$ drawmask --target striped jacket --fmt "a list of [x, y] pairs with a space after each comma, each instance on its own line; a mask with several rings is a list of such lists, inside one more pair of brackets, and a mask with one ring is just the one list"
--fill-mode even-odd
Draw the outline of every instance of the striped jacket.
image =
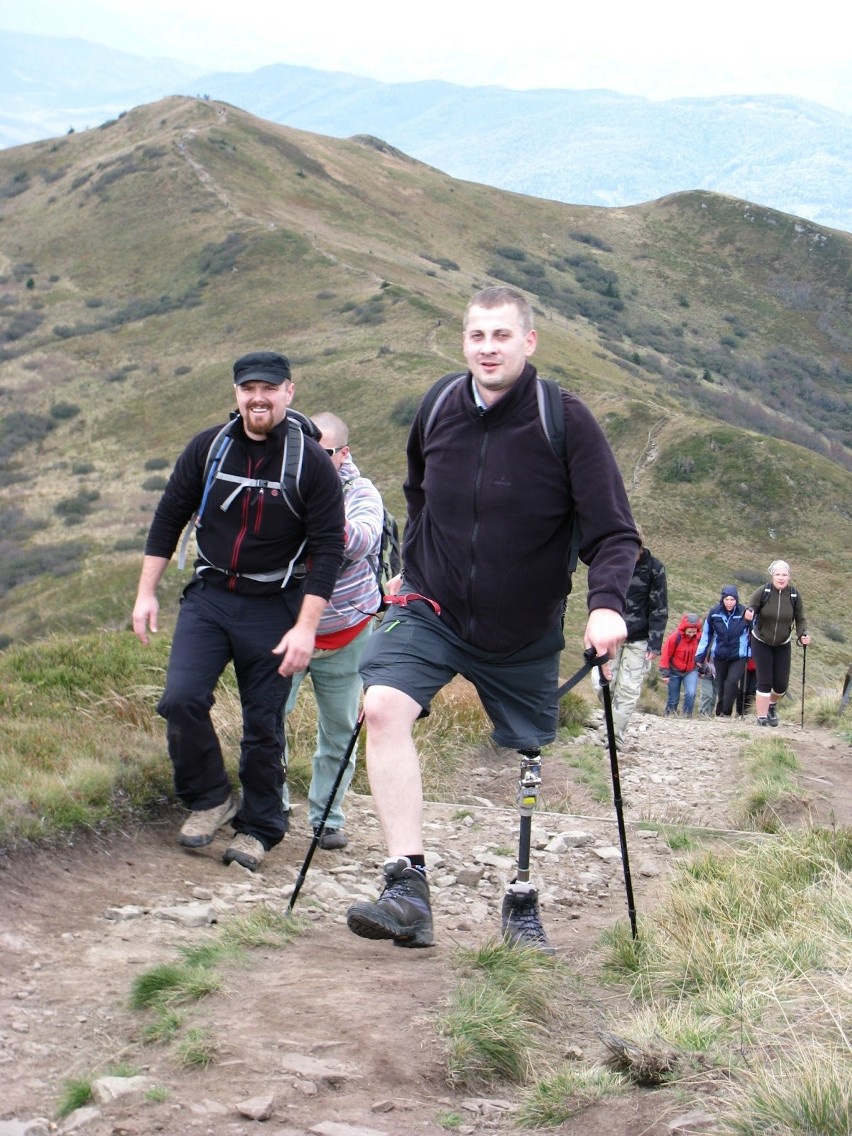
[[322, 616], [317, 633], [321, 635], [337, 632], [356, 625], [380, 608], [381, 598], [375, 572], [375, 565], [381, 539], [383, 523], [383, 504], [381, 496], [371, 481], [363, 476], [349, 457], [340, 468], [339, 474], [343, 489], [345, 516], [344, 562], [331, 598]]

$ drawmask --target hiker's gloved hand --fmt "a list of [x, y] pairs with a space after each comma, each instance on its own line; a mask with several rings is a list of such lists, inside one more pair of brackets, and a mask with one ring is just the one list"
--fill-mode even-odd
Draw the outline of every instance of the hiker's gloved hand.
[[670, 675], [668, 669], [661, 668], [659, 672], [661, 680], [666, 683], [669, 681]]

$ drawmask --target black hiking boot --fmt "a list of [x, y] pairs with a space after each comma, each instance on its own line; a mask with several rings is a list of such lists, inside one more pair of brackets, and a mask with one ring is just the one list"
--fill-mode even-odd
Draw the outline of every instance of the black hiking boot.
[[315, 836], [318, 836], [318, 847], [324, 850], [335, 850], [345, 848], [348, 844], [348, 839], [343, 829], [325, 828], [320, 834], [318, 826], [313, 828]]
[[514, 883], [509, 885], [502, 907], [502, 935], [508, 945], [533, 948], [549, 955], [555, 954], [554, 948], [550, 945], [540, 920], [538, 902], [538, 892], [532, 885], [523, 883]]
[[779, 720], [775, 703], [769, 703], [767, 714], [767, 718], [768, 724], [772, 727], [777, 727], [779, 723]]
[[383, 868], [385, 887], [376, 902], [358, 901], [350, 907], [347, 916], [347, 923], [350, 930], [359, 936], [372, 939], [392, 939], [396, 945], [411, 948], [433, 946], [433, 935], [428, 883], [423, 873], [411, 867], [410, 862], [405, 856], [385, 861]]

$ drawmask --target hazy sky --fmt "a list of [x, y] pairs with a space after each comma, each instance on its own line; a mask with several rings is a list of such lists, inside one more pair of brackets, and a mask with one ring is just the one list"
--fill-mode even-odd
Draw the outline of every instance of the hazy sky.
[[761, 93], [795, 94], [850, 112], [852, 108], [852, 17], [844, 4], [823, 0], [792, 4], [789, 0], [720, 0], [705, 4], [685, 4], [680, 0], [615, 0], [570, 4], [563, 0], [492, 0], [491, 4], [464, 0], [427, 0], [420, 5], [391, 0], [342, 3], [336, 0], [164, 0], [29, 0], [0, 10], [0, 30], [82, 38], [139, 55], [155, 55], [187, 61], [199, 70], [250, 70], [273, 62], [350, 72], [392, 82], [433, 78], [469, 85], [577, 88], [601, 87], [656, 98]]

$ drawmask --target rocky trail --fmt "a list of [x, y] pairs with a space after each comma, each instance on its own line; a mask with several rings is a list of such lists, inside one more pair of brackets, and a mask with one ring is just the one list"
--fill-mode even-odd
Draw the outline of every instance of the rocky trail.
[[[222, 972], [222, 987], [187, 1009], [188, 1024], [216, 1041], [213, 1059], [207, 1067], [184, 1064], [173, 1044], [145, 1040], [146, 1014], [129, 1008], [134, 978], [215, 937], [229, 920], [264, 903], [283, 912], [310, 842], [304, 808], [295, 812], [291, 832], [255, 875], [220, 860], [227, 834], [199, 853], [186, 852], [174, 840], [182, 817], [174, 811], [134, 832], [0, 858], [0, 1136], [79, 1132], [89, 1136], [140, 1136], [144, 1133], [293, 1136], [398, 1136], [446, 1132], [447, 1116], [456, 1115], [453, 1132], [516, 1134], [510, 1099], [472, 1096], [448, 1087], [435, 1019], [458, 984], [455, 948], [478, 946], [499, 933], [501, 900], [517, 846], [517, 756], [501, 750], [464, 769], [452, 802], [426, 805], [426, 834], [437, 944], [431, 950], [409, 951], [352, 936], [344, 915], [353, 898], [376, 895], [384, 853], [369, 797], [349, 794], [346, 850], [316, 852], [296, 907], [305, 929], [285, 948], [256, 948]], [[620, 766], [636, 910], [647, 913], [663, 892], [675, 857], [661, 832], [662, 824], [692, 825], [723, 834], [731, 830], [742, 774], [742, 750], [758, 732], [751, 723], [635, 715]], [[533, 879], [540, 890], [543, 922], [560, 958], [579, 968], [602, 930], [627, 917], [624, 881], [613, 805], [596, 803], [571, 762], [592, 735], [551, 746], [544, 754], [541, 806], [533, 821]], [[785, 720], [775, 733], [797, 753], [802, 798], [797, 819], [852, 824], [851, 750], [835, 733]], [[665, 1136], [712, 1129], [712, 1120], [667, 1093], [638, 1092], [590, 1109], [557, 1131], [586, 1136]], [[603, 1057], [596, 1031], [601, 1011], [593, 996], [579, 996], [564, 1051], [594, 1063]], [[70, 1080], [93, 1080], [97, 1099], [58, 1121], [57, 1103]]]

